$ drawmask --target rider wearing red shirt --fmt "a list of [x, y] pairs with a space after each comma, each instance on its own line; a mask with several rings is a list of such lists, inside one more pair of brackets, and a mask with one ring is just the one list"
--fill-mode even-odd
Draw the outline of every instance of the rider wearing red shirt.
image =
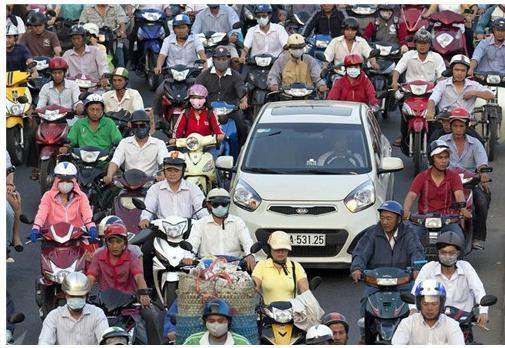
[[191, 106], [190, 108], [181, 114], [175, 126], [175, 138], [183, 138], [193, 133], [198, 133], [203, 136], [212, 135], [216, 135], [218, 141], [222, 141], [224, 138], [224, 134], [220, 126], [218, 119], [214, 113], [205, 106], [208, 91], [203, 85], [195, 84], [188, 91], [188, 95]]

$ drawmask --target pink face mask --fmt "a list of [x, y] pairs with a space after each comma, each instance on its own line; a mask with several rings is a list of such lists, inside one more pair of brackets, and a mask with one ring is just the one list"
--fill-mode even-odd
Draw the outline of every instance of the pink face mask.
[[198, 109], [196, 110], [202, 109], [205, 104], [206, 100], [201, 98], [192, 98], [191, 97], [190, 102], [193, 107], [193, 108]]

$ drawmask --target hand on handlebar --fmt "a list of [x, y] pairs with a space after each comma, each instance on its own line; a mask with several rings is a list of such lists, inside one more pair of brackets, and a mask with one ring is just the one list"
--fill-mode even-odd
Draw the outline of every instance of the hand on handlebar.
[[359, 281], [362, 277], [362, 272], [359, 270], [355, 270], [355, 271], [351, 273], [351, 277], [352, 277], [354, 283], [358, 283]]
[[140, 295], [139, 298], [141, 304], [143, 308], [147, 308], [150, 307], [151, 303], [151, 300], [149, 296], [147, 295]]
[[149, 226], [150, 221], [146, 219], [145, 219], [141, 221], [140, 220], [139, 227], [142, 229], [147, 229]]
[[466, 209], [462, 209], [461, 212], [465, 219], [472, 219], [472, 213], [468, 210], [465, 208]]
[[160, 67], [155, 67], [154, 70], [154, 72], [156, 75], [160, 75], [162, 70], [162, 68]]
[[194, 261], [193, 259], [189, 258], [184, 258], [182, 261], [182, 262], [185, 266], [189, 266], [193, 265]]
[[483, 313], [479, 315], [477, 321], [478, 326], [483, 329], [486, 329], [486, 325], [488, 322], [488, 315], [489, 314]]

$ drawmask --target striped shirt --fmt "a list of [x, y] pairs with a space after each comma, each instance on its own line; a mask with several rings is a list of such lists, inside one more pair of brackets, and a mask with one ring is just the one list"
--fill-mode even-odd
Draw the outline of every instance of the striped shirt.
[[72, 317], [68, 309], [67, 305], [61, 306], [55, 309], [49, 313], [43, 323], [42, 330], [39, 337], [38, 345], [97, 345], [99, 342], [104, 331], [109, 327], [107, 319], [102, 309], [90, 304], [86, 304], [82, 312], [82, 316], [77, 320]]

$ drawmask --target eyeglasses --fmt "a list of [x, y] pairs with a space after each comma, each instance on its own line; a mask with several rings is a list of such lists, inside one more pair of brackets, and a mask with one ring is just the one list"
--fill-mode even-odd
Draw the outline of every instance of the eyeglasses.
[[131, 128], [135, 129], [138, 128], [145, 128], [147, 125], [147, 123], [131, 123]]
[[230, 202], [231, 201], [213, 201], [209, 203], [213, 208], [217, 208], [218, 206], [227, 207], [229, 206]]

